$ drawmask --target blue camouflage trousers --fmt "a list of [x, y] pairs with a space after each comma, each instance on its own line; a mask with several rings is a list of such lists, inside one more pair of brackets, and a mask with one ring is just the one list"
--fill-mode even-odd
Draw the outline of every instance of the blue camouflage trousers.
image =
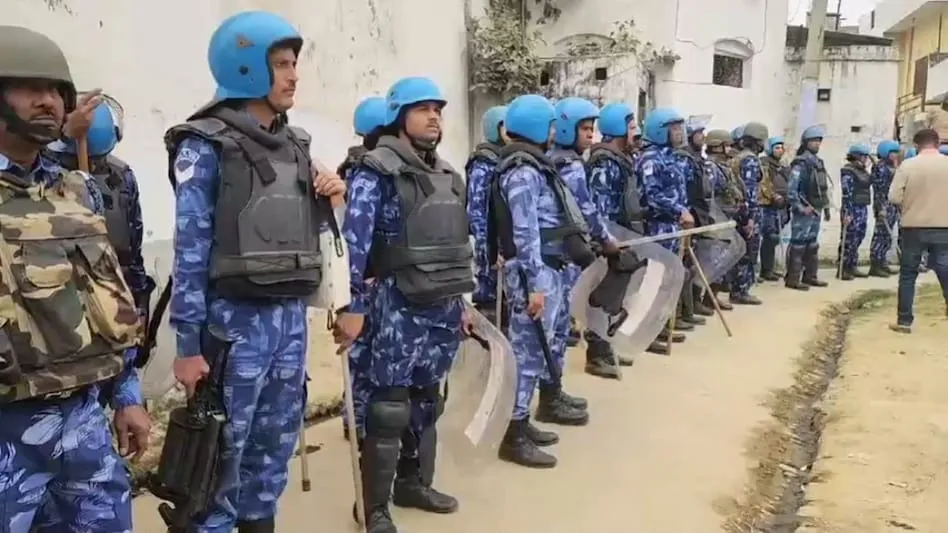
[[748, 295], [750, 290], [756, 279], [756, 274], [755, 270], [760, 250], [761, 240], [760, 215], [755, 218], [755, 223], [752, 230], [748, 233], [744, 228], [739, 228], [738, 232], [744, 240], [746, 244], [746, 251], [739, 261], [734, 270], [734, 274], [731, 283], [731, 288], [730, 295], [734, 297]]
[[288, 463], [293, 454], [302, 420], [307, 339], [306, 303], [298, 298], [264, 306], [217, 299], [211, 302], [208, 321], [224, 331], [229, 348], [223, 374], [223, 402], [228, 418], [224, 430], [218, 490], [207, 516], [196, 526], [199, 533], [230, 533], [238, 520], [260, 520], [275, 516], [277, 502], [287, 484]]
[[791, 215], [791, 235], [790, 244], [794, 246], [807, 246], [817, 243], [821, 224], [821, 215], [819, 211], [810, 214], [806, 214], [794, 211]]
[[[571, 292], [578, 280], [582, 272], [578, 265], [570, 264], [560, 271], [562, 285], [561, 310], [556, 317], [554, 328], [554, 340], [550, 347], [557, 365], [561, 369], [565, 368], [565, 362], [571, 325]], [[548, 379], [541, 379], [544, 383], [548, 383]]]
[[[439, 385], [450, 369], [459, 349], [461, 337], [462, 301], [458, 297], [448, 302], [423, 307], [409, 303], [395, 285], [394, 276], [377, 280], [365, 325], [357, 340], [358, 348], [359, 367], [367, 379], [352, 396], [364, 396], [360, 428], [364, 428], [365, 406], [375, 397], [392, 388], [420, 389]], [[417, 443], [422, 433], [436, 422], [438, 405], [434, 398], [412, 393], [411, 400], [412, 410], [409, 430]]]
[[846, 212], [845, 215], [853, 217], [849, 224], [845, 226], [845, 231], [841, 239], [841, 248], [843, 264], [843, 269], [854, 269], [858, 264], [859, 249], [866, 235], [868, 219], [868, 206], [864, 205], [854, 205], [851, 212]]
[[126, 462], [114, 451], [109, 423], [94, 388], [62, 400], [35, 401], [27, 400], [3, 406], [0, 410], [0, 533], [132, 533], [130, 482]]
[[784, 208], [776, 208], [764, 207], [761, 209], [760, 232], [761, 236], [779, 241], [783, 229], [789, 220], [788, 211]]
[[876, 217], [873, 233], [870, 244], [870, 258], [873, 263], [885, 263], [887, 260], [887, 255], [893, 244], [893, 236], [890, 229], [894, 228], [899, 221], [899, 213], [896, 207], [890, 204], [886, 204], [884, 208], [884, 217]]
[[[529, 416], [530, 406], [539, 381], [551, 382], [551, 377], [544, 354], [536, 322], [526, 314], [528, 289], [521, 278], [519, 262], [510, 261], [504, 264], [505, 292], [510, 317], [507, 334], [509, 340], [518, 364], [517, 395], [513, 411], [512, 420], [524, 420]], [[560, 272], [545, 266], [543, 276], [551, 282], [541, 284], [544, 297], [544, 307], [541, 322], [543, 332], [555, 359], [557, 358], [554, 347], [557, 343], [556, 330], [558, 322], [562, 325], [561, 315], [567, 314], [566, 322], [568, 331], [568, 312], [563, 304], [563, 283]], [[562, 345], [565, 353], [565, 337]]]
[[[649, 220], [646, 225], [646, 229], [649, 236], [660, 235], [664, 235], [680, 231], [681, 227], [677, 222], [671, 222], [655, 220]], [[676, 254], [680, 252], [681, 238], [675, 238], [659, 241], [658, 244]]]

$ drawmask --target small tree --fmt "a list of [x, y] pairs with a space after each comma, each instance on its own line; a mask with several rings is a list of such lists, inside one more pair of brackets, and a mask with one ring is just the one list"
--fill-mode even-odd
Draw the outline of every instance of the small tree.
[[472, 20], [468, 31], [472, 62], [471, 89], [500, 95], [505, 98], [516, 95], [535, 92], [539, 89], [540, 79], [543, 68], [543, 62], [535, 53], [536, 46], [543, 43], [539, 31], [527, 32], [523, 26], [522, 11], [517, 7], [518, 2], [499, 1], [490, 3], [483, 18]]

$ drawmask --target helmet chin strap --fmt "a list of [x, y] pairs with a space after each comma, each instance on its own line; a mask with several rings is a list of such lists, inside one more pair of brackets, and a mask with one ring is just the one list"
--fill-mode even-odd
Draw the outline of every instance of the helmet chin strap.
[[60, 131], [53, 128], [35, 125], [24, 120], [12, 110], [6, 102], [0, 99], [0, 118], [6, 125], [7, 131], [31, 143], [41, 147], [61, 138]]

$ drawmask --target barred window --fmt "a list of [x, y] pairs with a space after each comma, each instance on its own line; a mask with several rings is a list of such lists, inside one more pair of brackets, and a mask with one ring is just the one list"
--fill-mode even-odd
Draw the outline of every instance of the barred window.
[[714, 54], [713, 61], [713, 77], [712, 81], [714, 85], [728, 86], [738, 88], [744, 87], [744, 59], [720, 54]]

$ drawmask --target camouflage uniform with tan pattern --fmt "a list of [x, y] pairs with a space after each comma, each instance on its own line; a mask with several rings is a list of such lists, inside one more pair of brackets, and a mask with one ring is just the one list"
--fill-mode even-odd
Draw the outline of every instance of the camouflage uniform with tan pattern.
[[123, 277], [116, 254], [109, 243], [105, 219], [82, 204], [82, 193], [85, 189], [85, 175], [79, 172], [70, 172], [49, 189], [42, 184], [24, 183], [14, 176], [6, 174], [0, 183], [0, 332], [7, 337], [12, 353], [0, 353], [4, 360], [0, 376], [0, 404], [71, 391], [118, 375], [123, 367], [123, 351], [137, 343], [141, 333], [141, 327], [133, 296]]

